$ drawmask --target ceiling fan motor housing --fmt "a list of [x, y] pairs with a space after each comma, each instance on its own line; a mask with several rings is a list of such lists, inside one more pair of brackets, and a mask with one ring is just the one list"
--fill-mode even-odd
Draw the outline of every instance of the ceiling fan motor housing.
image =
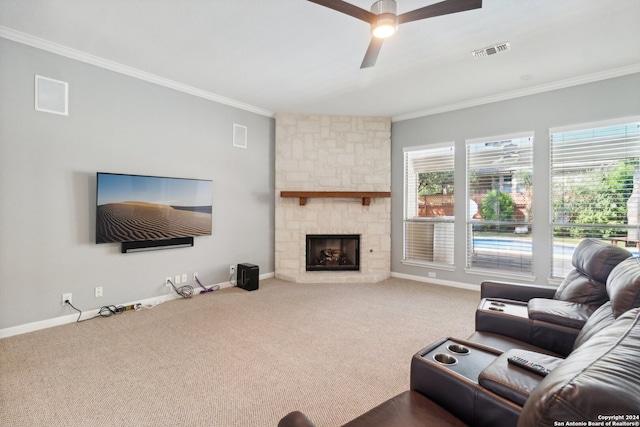
[[[397, 29], [398, 24], [397, 13], [397, 2], [394, 0], [379, 0], [372, 5], [371, 12], [377, 16], [376, 20], [371, 25], [371, 33], [377, 37], [386, 37], [393, 34]], [[388, 34], [382, 35], [378, 34], [378, 30], [384, 27], [388, 28]]]
[[373, 4], [371, 8], [371, 12], [377, 15], [390, 13], [389, 14], [397, 15], [397, 2], [394, 0], [379, 0]]

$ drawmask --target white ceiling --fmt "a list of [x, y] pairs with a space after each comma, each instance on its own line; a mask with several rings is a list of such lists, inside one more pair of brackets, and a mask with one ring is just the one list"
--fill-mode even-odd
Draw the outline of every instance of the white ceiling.
[[[640, 72], [640, 0], [485, 0], [480, 9], [403, 24], [395, 36], [385, 41], [375, 68], [359, 69], [370, 39], [368, 23], [304, 0], [0, 0], [0, 36], [12, 39], [183, 90], [268, 115], [277, 112], [388, 116], [399, 120], [622, 75]], [[480, 59], [473, 59], [471, 51], [507, 41], [512, 50]], [[433, 0], [398, 0], [399, 14], [437, 2]], [[367, 11], [374, 0], [349, 0]]]

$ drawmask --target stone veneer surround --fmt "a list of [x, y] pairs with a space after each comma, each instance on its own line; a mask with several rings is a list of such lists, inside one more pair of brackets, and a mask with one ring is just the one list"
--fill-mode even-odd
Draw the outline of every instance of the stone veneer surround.
[[[306, 206], [300, 206], [298, 198], [280, 198], [280, 191], [391, 191], [391, 148], [390, 134], [391, 122], [389, 118], [291, 114], [276, 114], [276, 155], [275, 162], [276, 184], [275, 223], [275, 277], [300, 283], [345, 282], [376, 282], [390, 277], [390, 217], [391, 203], [389, 198], [374, 198], [369, 206], [363, 206], [359, 198], [308, 198]], [[317, 271], [305, 272], [305, 239], [307, 234], [357, 234], [361, 235], [360, 250], [360, 271], [327, 272]]]

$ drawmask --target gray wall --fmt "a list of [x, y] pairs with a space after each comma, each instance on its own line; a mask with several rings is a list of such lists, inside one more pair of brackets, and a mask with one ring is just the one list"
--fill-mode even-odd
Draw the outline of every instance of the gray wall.
[[534, 195], [533, 210], [535, 214], [533, 235], [534, 253], [534, 282], [538, 284], [548, 284], [550, 253], [549, 200], [549, 128], [558, 126], [605, 120], [636, 115], [640, 115], [640, 74], [631, 75], [481, 106], [393, 123], [392, 134], [392, 273], [422, 278], [435, 271], [438, 280], [477, 285], [483, 280], [497, 277], [465, 273], [465, 227], [463, 222], [455, 223], [456, 242], [455, 249], [455, 272], [402, 265], [403, 241], [403, 148], [450, 141], [455, 141], [456, 218], [465, 218], [465, 139], [494, 136], [524, 131], [534, 131]]
[[[91, 310], [107, 304], [118, 304], [165, 295], [164, 277], [177, 274], [197, 271], [205, 284], [227, 282], [229, 265], [246, 262], [259, 265], [261, 274], [273, 272], [274, 176], [274, 119], [213, 102], [142, 81], [0, 38], [0, 329], [59, 317], [75, 312], [61, 305], [61, 293], [72, 293], [74, 305], [83, 310]], [[94, 244], [96, 171], [211, 179], [214, 185], [213, 236], [195, 237], [195, 247], [121, 255], [119, 244]], [[69, 117], [34, 111], [34, 74], [69, 82]], [[248, 149], [232, 147], [232, 123], [248, 126]], [[104, 297], [94, 298], [95, 286], [104, 287]]]

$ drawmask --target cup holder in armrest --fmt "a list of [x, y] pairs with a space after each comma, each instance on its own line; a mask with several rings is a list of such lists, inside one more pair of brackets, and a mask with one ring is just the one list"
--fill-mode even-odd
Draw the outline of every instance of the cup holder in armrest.
[[489, 310], [500, 312], [504, 312], [504, 309], [492, 306], [488, 307]]
[[433, 359], [437, 362], [444, 365], [454, 365], [458, 363], [458, 361], [456, 357], [443, 353], [438, 353], [433, 355]]
[[467, 355], [470, 353], [470, 349], [467, 347], [463, 345], [459, 344], [450, 344], [447, 346], [447, 350], [452, 353], [459, 355]]
[[490, 305], [498, 307], [505, 307], [506, 305], [506, 304], [499, 302], [492, 301], [491, 300]]
[[424, 368], [427, 372], [433, 369], [437, 366], [453, 373], [454, 377], [461, 376], [472, 382], [477, 384], [478, 377], [481, 371], [488, 365], [493, 362], [500, 352], [490, 347], [487, 347], [480, 344], [452, 338], [444, 338], [433, 343], [419, 352], [415, 355], [413, 365], [420, 365], [419, 370]]

